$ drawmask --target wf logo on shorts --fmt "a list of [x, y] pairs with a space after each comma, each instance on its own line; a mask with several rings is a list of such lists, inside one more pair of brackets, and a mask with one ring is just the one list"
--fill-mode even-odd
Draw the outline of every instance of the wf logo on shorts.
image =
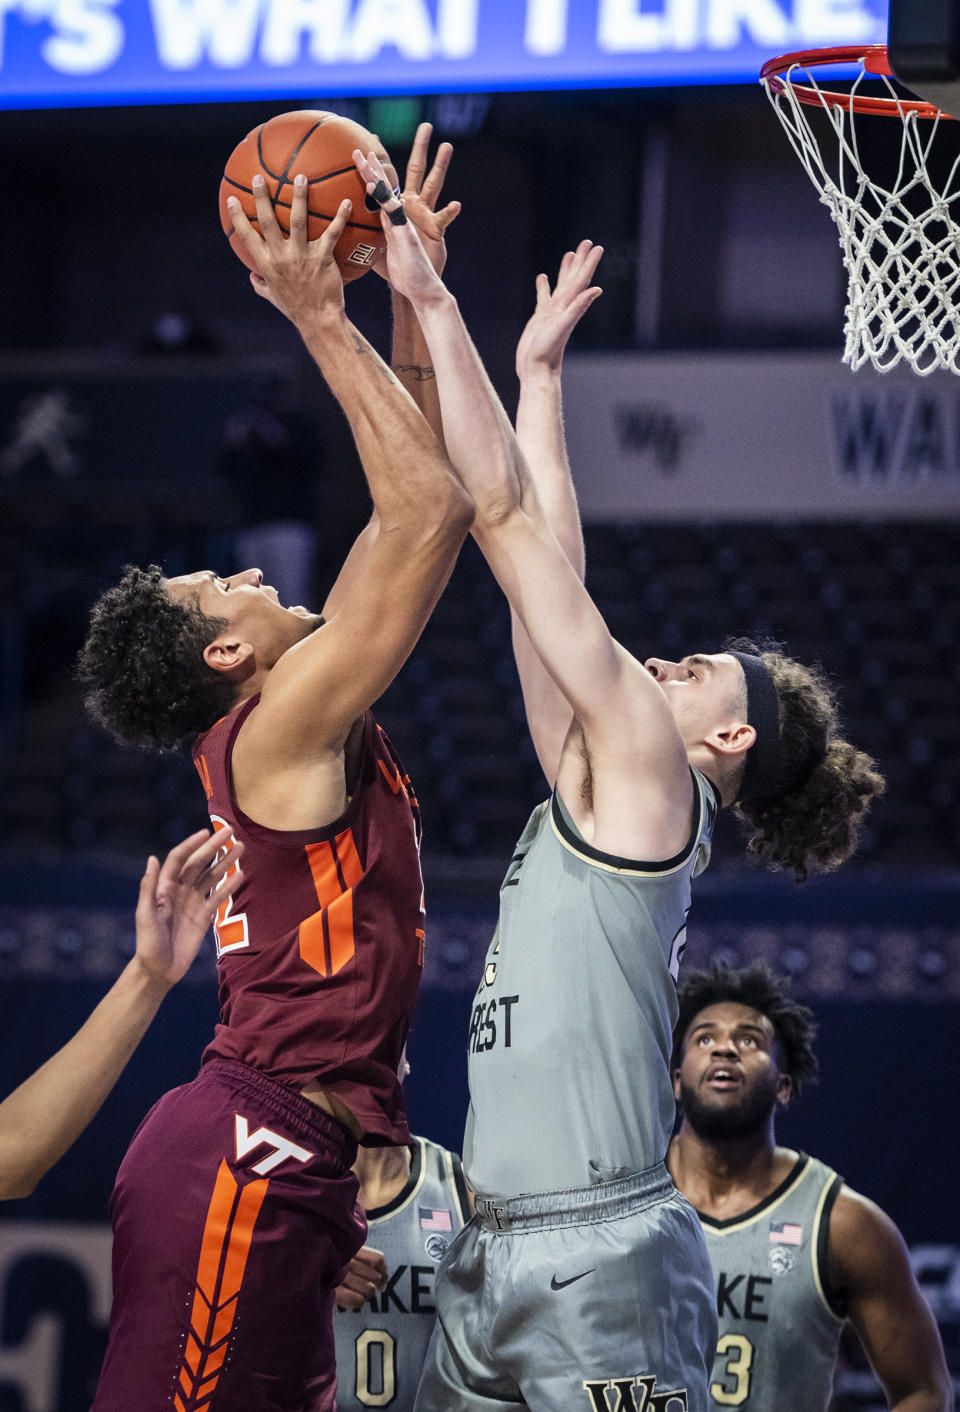
[[687, 1388], [656, 1392], [656, 1376], [640, 1375], [634, 1378], [618, 1378], [602, 1380], [585, 1380], [582, 1385], [589, 1398], [593, 1412], [688, 1412]]

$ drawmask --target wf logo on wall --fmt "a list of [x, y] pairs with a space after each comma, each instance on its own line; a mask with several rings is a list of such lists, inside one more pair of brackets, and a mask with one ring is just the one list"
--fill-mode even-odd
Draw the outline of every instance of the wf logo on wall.
[[618, 406], [615, 410], [615, 421], [618, 445], [622, 451], [633, 455], [650, 457], [661, 474], [667, 477], [675, 475], [680, 469], [683, 457], [695, 436], [702, 431], [702, 423], [694, 417], [684, 415], [663, 401]]

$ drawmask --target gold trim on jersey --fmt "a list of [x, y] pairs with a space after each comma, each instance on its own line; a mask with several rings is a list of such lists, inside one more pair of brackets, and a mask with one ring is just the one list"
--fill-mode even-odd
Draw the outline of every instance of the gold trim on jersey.
[[[796, 1192], [800, 1185], [814, 1169], [814, 1163], [809, 1158], [780, 1194], [773, 1200], [767, 1198], [740, 1219], [731, 1219], [730, 1224], [725, 1223], [720, 1228], [708, 1217], [698, 1212], [702, 1225], [707, 1228], [712, 1238], [721, 1238], [744, 1229], [766, 1218]], [[824, 1197], [822, 1193], [817, 1210], [817, 1217], [813, 1234], [813, 1245], [815, 1249], [819, 1214]], [[826, 1183], [824, 1193], [829, 1186], [832, 1176]]]
[[382, 1215], [372, 1217], [368, 1216], [368, 1227], [372, 1227], [395, 1216], [407, 1207], [421, 1189], [425, 1181], [427, 1172], [427, 1154], [424, 1140], [418, 1136], [414, 1136], [412, 1140], [418, 1144], [420, 1155], [420, 1169], [416, 1180], [412, 1185], [401, 1203], [397, 1206], [391, 1206], [390, 1210]]
[[549, 812], [550, 824], [556, 838], [566, 850], [593, 868], [616, 875], [649, 878], [668, 878], [683, 870], [693, 861], [702, 842], [704, 822], [708, 817], [708, 802], [697, 772], [692, 772], [696, 794], [696, 813], [688, 842], [682, 853], [672, 865], [666, 867], [661, 864], [631, 865], [629, 860], [619, 859], [621, 866], [597, 856], [603, 850], [595, 849], [584, 840], [584, 850], [579, 849], [573, 840], [564, 836], [557, 824], [553, 808]]
[[838, 1327], [843, 1325], [848, 1321], [836, 1313], [829, 1303], [822, 1285], [818, 1256], [820, 1227], [822, 1221], [823, 1209], [834, 1181], [836, 1174], [830, 1171], [827, 1176], [815, 1210], [813, 1239], [811, 1243], [811, 1260], [814, 1286], [824, 1308]]

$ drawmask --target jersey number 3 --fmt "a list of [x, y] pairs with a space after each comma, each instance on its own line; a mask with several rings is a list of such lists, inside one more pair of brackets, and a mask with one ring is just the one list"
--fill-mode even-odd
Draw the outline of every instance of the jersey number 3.
[[[726, 1333], [719, 1338], [717, 1346], [717, 1356], [728, 1358], [722, 1372], [723, 1382], [713, 1382], [710, 1386], [710, 1393], [715, 1402], [724, 1406], [738, 1407], [744, 1404], [749, 1396], [751, 1370], [755, 1349], [750, 1340], [742, 1334]], [[730, 1379], [734, 1379], [732, 1388], [726, 1385]]]

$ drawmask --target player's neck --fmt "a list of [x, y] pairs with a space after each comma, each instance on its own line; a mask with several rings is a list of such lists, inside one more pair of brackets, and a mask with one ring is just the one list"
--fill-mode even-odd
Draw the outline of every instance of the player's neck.
[[687, 756], [689, 764], [700, 772], [714, 785], [721, 802], [721, 807], [728, 807], [734, 802], [736, 795], [736, 770], [722, 764], [714, 753], [705, 745], [687, 748]]
[[667, 1164], [677, 1187], [698, 1210], [717, 1219], [725, 1219], [751, 1207], [769, 1195], [783, 1178], [784, 1150], [776, 1148], [772, 1118], [769, 1122], [750, 1135], [725, 1139], [705, 1138], [698, 1135], [685, 1119], [668, 1150]]
[[412, 1157], [411, 1150], [408, 1146], [389, 1147], [361, 1147], [353, 1169], [360, 1183], [360, 1200], [365, 1210], [377, 1209], [388, 1204], [402, 1191], [410, 1177]]
[[264, 682], [268, 674], [267, 670], [258, 670], [243, 681], [237, 684], [232, 709], [235, 709], [262, 692]]

